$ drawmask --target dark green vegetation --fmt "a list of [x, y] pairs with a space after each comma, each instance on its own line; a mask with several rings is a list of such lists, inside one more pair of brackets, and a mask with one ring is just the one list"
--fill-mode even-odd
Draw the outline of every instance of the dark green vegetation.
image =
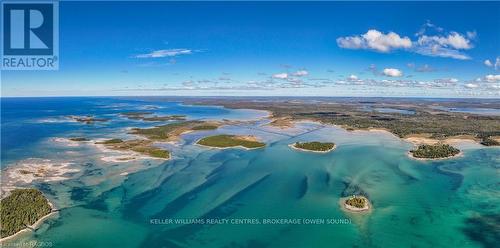
[[51, 212], [51, 208], [47, 200], [39, 190], [35, 189], [16, 189], [11, 192], [11, 194], [0, 201], [1, 236], [2, 237], [6, 237], [14, 234], [30, 225], [32, 225], [38, 220]]
[[177, 115], [161, 116], [151, 115], [154, 113], [150, 112], [123, 112], [125, 113], [121, 113], [121, 115], [125, 116], [129, 119], [137, 120], [150, 121], [161, 121], [180, 120], [185, 120], [187, 116], [183, 115]]
[[150, 146], [135, 146], [137, 147], [132, 147], [131, 150], [157, 158], [162, 158], [166, 159], [170, 158], [170, 153], [169, 151], [154, 147]]
[[484, 137], [481, 141], [481, 144], [487, 146], [499, 146], [500, 144], [500, 142], [497, 141], [489, 137], [485, 138]]
[[441, 144], [429, 145], [425, 144], [423, 145], [419, 145], [417, 149], [415, 150], [410, 151], [413, 156], [413, 157], [420, 158], [427, 158], [431, 159], [440, 158], [445, 158], [454, 156], [460, 153], [460, 150], [451, 146], [447, 144]]
[[99, 144], [104, 144], [107, 148], [115, 150], [126, 151], [132, 151], [140, 153], [149, 156], [157, 158], [162, 158], [166, 159], [170, 158], [170, 152], [166, 150], [153, 146], [152, 141], [148, 140], [138, 140], [140, 139], [132, 140], [128, 140], [124, 141], [120, 139], [112, 139], [107, 141], [102, 142]]
[[71, 137], [73, 138], [69, 138], [69, 140], [74, 141], [89, 141], [89, 139], [82, 137]]
[[224, 135], [219, 135], [211, 136], [200, 139], [197, 143], [201, 145], [213, 147], [224, 148], [240, 146], [251, 149], [254, 148], [260, 148], [265, 146], [265, 144], [256, 140], [251, 137], [245, 137], [233, 135], [228, 135], [222, 134]]
[[109, 120], [105, 118], [96, 118], [92, 116], [70, 116], [68, 117], [78, 122], [84, 123], [87, 124], [93, 124], [96, 122], [105, 122]]
[[[193, 99], [184, 99], [184, 102], [191, 104], [214, 105], [220, 105], [228, 108], [241, 109], [254, 109], [272, 111], [274, 118], [285, 118], [290, 117], [295, 120], [308, 119], [342, 126], [348, 129], [358, 129], [379, 128], [386, 129], [400, 137], [404, 137], [414, 134], [429, 134], [430, 138], [441, 139], [448, 137], [460, 135], [469, 135], [478, 140], [486, 141], [486, 144], [492, 144], [487, 137], [500, 136], [500, 116], [488, 116], [439, 110], [434, 107], [439, 106], [448, 107], [493, 108], [500, 109], [500, 101], [493, 99], [483, 99], [479, 100], [469, 99], [465, 100], [455, 99], [435, 101], [430, 99], [404, 98], [288, 98], [246, 98], [233, 98], [215, 99], [211, 98]], [[379, 108], [391, 108], [409, 110], [415, 114], [387, 113], [382, 113], [375, 111], [367, 111], [363, 108], [367, 106], [372, 109]]]
[[191, 130], [199, 131], [206, 130], [214, 130], [218, 128], [218, 126], [216, 125], [211, 125], [205, 124], [207, 125], [200, 125], [192, 127]]
[[100, 142], [96, 142], [96, 144], [113, 144], [122, 143], [123, 141], [122, 139], [114, 138], [115, 139], [111, 139]]
[[132, 129], [131, 134], [135, 134], [144, 136], [149, 139], [158, 140], [170, 140], [175, 139], [184, 132], [192, 130], [212, 130], [217, 128], [221, 125], [218, 123], [211, 123], [200, 121], [187, 121], [181, 122], [171, 123], [150, 128], [143, 128], [145, 129], [138, 128]]
[[[131, 130], [130, 134], [134, 134], [143, 136], [148, 139], [125, 140], [114, 138], [116, 139], [111, 139], [100, 142], [96, 142], [96, 144], [102, 144], [111, 149], [125, 151], [132, 151], [153, 157], [166, 159], [170, 158], [170, 152], [166, 150], [153, 146], [153, 141], [170, 141], [175, 140], [183, 133], [189, 131], [212, 130], [216, 129], [222, 124], [217, 122], [191, 121], [185, 121], [183, 122], [179, 122], [171, 123], [150, 128], [135, 128]], [[144, 114], [141, 112], [136, 112], [132, 113], [121, 113], [124, 115], [129, 116], [133, 116], [137, 114]], [[180, 118], [182, 116], [176, 116]]]
[[336, 146], [335, 145], [334, 143], [325, 142], [327, 143], [318, 142], [314, 141], [316, 142], [302, 142], [304, 143], [299, 142], [295, 143], [294, 146], [294, 147], [306, 150], [317, 151], [327, 151], [332, 149]]
[[357, 208], [362, 208], [366, 207], [367, 203], [365, 198], [356, 196], [352, 196], [354, 197], [351, 197], [345, 201], [346, 204]]

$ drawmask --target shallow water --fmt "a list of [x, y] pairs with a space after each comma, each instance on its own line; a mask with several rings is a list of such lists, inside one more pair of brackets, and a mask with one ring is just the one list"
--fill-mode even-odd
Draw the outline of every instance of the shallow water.
[[[48, 242], [54, 247], [322, 247], [494, 247], [498, 240], [500, 193], [499, 175], [500, 161], [500, 149], [467, 144], [459, 145], [465, 155], [460, 158], [432, 162], [409, 159], [405, 154], [413, 146], [386, 132], [362, 131], [349, 132], [339, 128], [304, 122], [289, 131], [261, 125], [266, 121], [224, 127], [218, 130], [184, 134], [182, 142], [169, 146], [174, 156], [170, 161], [147, 160], [122, 163], [107, 163], [100, 160], [101, 152], [91, 146], [83, 145], [73, 147], [51, 142], [51, 138], [76, 136], [109, 137], [123, 133], [124, 127], [155, 125], [116, 117], [117, 113], [144, 108], [144, 105], [156, 106], [154, 112], [169, 114], [186, 114], [192, 119], [207, 118], [212, 119], [260, 119], [268, 114], [256, 111], [237, 111], [214, 107], [185, 106], [174, 103], [146, 102], [118, 99], [101, 99], [72, 98], [39, 100], [35, 107], [31, 99], [6, 99], [13, 102], [2, 105], [2, 167], [16, 166], [19, 162], [31, 157], [74, 162], [80, 172], [63, 181], [35, 183], [60, 210], [58, 217], [51, 218], [35, 232], [25, 234], [10, 244], [33, 241]], [[247, 151], [240, 149], [206, 149], [193, 144], [203, 136], [216, 133], [252, 134], [267, 142], [266, 148]], [[365, 194], [371, 201], [374, 208], [370, 213], [358, 214], [345, 213], [340, 209], [339, 198], [354, 194]], [[332, 141], [339, 146], [332, 152], [324, 154], [308, 153], [290, 149], [287, 144], [309, 140]], [[50, 118], [59, 118], [67, 114], [111, 116], [112, 121], [95, 125], [61, 122], [36, 122]], [[224, 219], [235, 221], [253, 219], [258, 224], [165, 224], [166, 219]], [[301, 219], [302, 224], [264, 224], [265, 219]], [[44, 131], [35, 135], [23, 134], [19, 130], [30, 132]], [[4, 139], [5, 130], [18, 136], [10, 134]], [[54, 108], [63, 105], [64, 109]]]
[[445, 111], [452, 112], [466, 113], [482, 115], [499, 116], [500, 116], [500, 109], [488, 108], [451, 108], [439, 106], [433, 108]]

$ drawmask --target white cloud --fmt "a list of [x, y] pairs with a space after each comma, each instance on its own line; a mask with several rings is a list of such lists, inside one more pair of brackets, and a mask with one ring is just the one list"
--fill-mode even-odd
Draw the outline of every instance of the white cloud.
[[307, 70], [299, 70], [297, 71], [292, 75], [299, 77], [306, 76], [309, 74]]
[[420, 46], [431, 46], [438, 45], [442, 47], [447, 47], [457, 49], [462, 49], [467, 50], [472, 48], [473, 47], [470, 40], [463, 36], [463, 35], [456, 32], [452, 32], [446, 36], [429, 36], [425, 35], [419, 36], [418, 41], [417, 41]]
[[500, 74], [495, 74], [497, 75], [486, 75], [484, 78], [486, 82], [493, 83], [500, 82]]
[[358, 80], [358, 77], [355, 75], [351, 75], [346, 79], [354, 81]]
[[193, 50], [187, 49], [166, 49], [162, 50], [157, 50], [150, 53], [140, 54], [139, 54], [134, 57], [139, 58], [158, 58], [169, 57], [173, 57], [181, 55], [185, 55], [192, 54], [193, 52]]
[[471, 39], [474, 39], [476, 35], [475, 31], [473, 32], [467, 32], [467, 36], [454, 31], [452, 31], [445, 35], [435, 35], [429, 36], [422, 33], [417, 34], [418, 38], [417, 42], [415, 42], [414, 49], [415, 52], [426, 56], [443, 57], [466, 60], [471, 58], [460, 50], [468, 50], [474, 47], [473, 46]]
[[[461, 51], [474, 48], [472, 41], [476, 38], [477, 34], [475, 31], [466, 33], [465, 35], [454, 31], [446, 32], [441, 28], [428, 21], [416, 34], [417, 40], [413, 41], [406, 36], [401, 36], [395, 32], [384, 33], [374, 29], [369, 30], [364, 34], [337, 38], [337, 45], [342, 48], [351, 49], [366, 49], [381, 52], [389, 52], [396, 49], [404, 49], [408, 51], [418, 53], [427, 56], [453, 58], [455, 59], [466, 60], [471, 58]], [[426, 35], [428, 27], [437, 31], [437, 35]]]
[[361, 38], [357, 36], [353, 36], [349, 37], [340, 37], [336, 40], [339, 47], [349, 49], [360, 49], [365, 48], [364, 40]]
[[495, 70], [498, 70], [500, 67], [500, 57], [498, 57], [497, 56], [496, 61], [494, 66]]
[[383, 74], [386, 76], [393, 77], [400, 77], [404, 74], [403, 73], [401, 70], [393, 68], [386, 68], [383, 70]]
[[492, 62], [488, 59], [487, 58], [484, 62], [484, 66], [485, 65], [489, 67], [493, 67], [494, 66]]
[[273, 78], [280, 79], [286, 79], [288, 78], [288, 74], [286, 73], [280, 73], [272, 75]]
[[354, 36], [340, 37], [336, 40], [339, 47], [343, 48], [352, 49], [369, 49], [374, 50], [380, 52], [388, 52], [394, 49], [406, 48], [410, 48], [412, 44], [411, 40], [407, 37], [402, 37], [396, 33], [392, 32], [386, 34], [374, 29], [370, 29], [364, 35]]
[[470, 89], [477, 88], [480, 86], [477, 84], [472, 83], [468, 83], [464, 85], [465, 87]]

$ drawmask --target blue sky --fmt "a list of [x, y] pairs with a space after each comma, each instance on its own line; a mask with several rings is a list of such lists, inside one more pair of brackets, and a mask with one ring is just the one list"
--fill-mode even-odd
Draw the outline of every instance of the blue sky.
[[204, 2], [106, 2], [60, 2], [60, 65], [58, 71], [2, 71], [2, 96], [137, 95], [293, 95], [344, 96], [417, 96], [440, 97], [500, 97], [500, 2], [268, 2]]

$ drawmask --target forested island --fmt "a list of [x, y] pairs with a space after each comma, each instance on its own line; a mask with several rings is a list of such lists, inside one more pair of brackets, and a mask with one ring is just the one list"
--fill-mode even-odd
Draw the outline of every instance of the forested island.
[[264, 147], [266, 144], [259, 141], [253, 136], [242, 136], [222, 134], [223, 135], [216, 135], [203, 138], [198, 141], [197, 144], [205, 146], [219, 148], [242, 147], [248, 149], [252, 149]]
[[329, 152], [335, 149], [336, 146], [335, 143], [329, 142], [320, 142], [315, 141], [311, 142], [297, 142], [291, 145], [292, 148], [305, 151], [315, 152], [319, 152], [324, 153]]
[[39, 220], [51, 213], [52, 209], [48, 201], [38, 189], [13, 189], [7, 197], [3, 198], [0, 202], [1, 235], [2, 239], [3, 238], [13, 235], [22, 230], [34, 224]]
[[344, 209], [351, 212], [362, 212], [367, 211], [371, 209], [371, 205], [369, 201], [365, 196], [359, 195], [353, 195], [353, 196], [346, 198], [341, 199], [341, 204], [343, 208]]
[[440, 143], [432, 145], [428, 144], [423, 144], [418, 146], [416, 150], [411, 150], [410, 153], [414, 158], [425, 159], [438, 159], [454, 157], [460, 153], [460, 150], [454, 147], [447, 144]]

